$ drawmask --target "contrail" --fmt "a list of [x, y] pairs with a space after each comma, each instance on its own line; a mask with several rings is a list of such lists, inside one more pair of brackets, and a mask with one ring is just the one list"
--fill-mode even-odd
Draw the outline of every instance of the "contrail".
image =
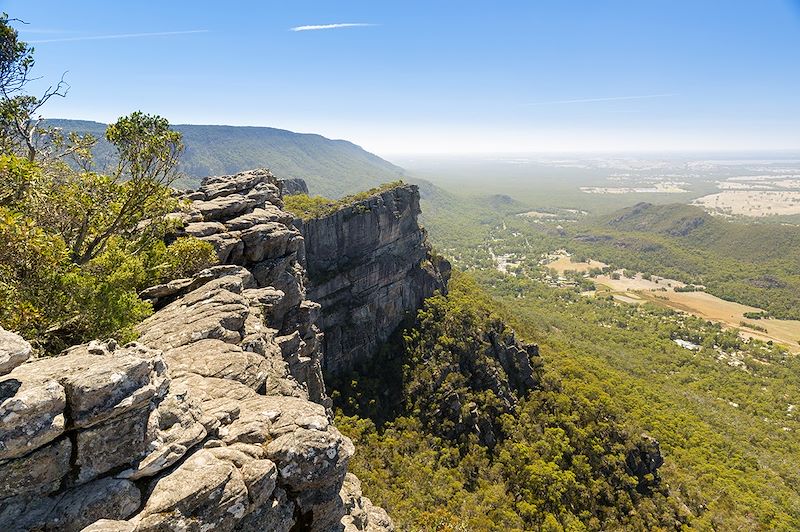
[[551, 101], [531, 103], [526, 105], [533, 106], [563, 104], [582, 103], [603, 102], [612, 101], [629, 100], [648, 99], [664, 97], [676, 96], [676, 93], [663, 93], [659, 94], [639, 95], [627, 96], [607, 97], [564, 100]]
[[298, 32], [305, 31], [311, 31], [333, 29], [355, 27], [364, 27], [375, 26], [375, 24], [365, 23], [334, 23], [336, 24], [312, 25], [307, 25], [294, 27], [290, 28], [290, 31]]
[[120, 39], [137, 38], [161, 36], [167, 36], [206, 33], [210, 30], [202, 29], [200, 30], [170, 31], [166, 32], [136, 33], [89, 36], [49, 39], [35, 40], [26, 41], [33, 44], [82, 41]]

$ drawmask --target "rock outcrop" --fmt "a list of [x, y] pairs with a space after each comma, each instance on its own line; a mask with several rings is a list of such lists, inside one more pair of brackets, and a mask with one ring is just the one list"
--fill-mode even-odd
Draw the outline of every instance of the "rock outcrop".
[[423, 300], [438, 291], [445, 292], [450, 270], [449, 262], [432, 255], [425, 230], [419, 226], [417, 218], [420, 212], [418, 188], [414, 185], [401, 185], [356, 202], [324, 217], [296, 221], [305, 239], [305, 258], [309, 279], [308, 296], [322, 306], [320, 327], [324, 333], [324, 369], [333, 374], [347, 372], [376, 352], [409, 314], [419, 308]]
[[231, 176], [209, 178], [188, 198], [194, 200], [183, 216], [186, 232], [213, 243], [222, 263], [195, 276], [148, 289], [141, 294], [152, 301], [157, 311], [139, 326], [139, 341], [119, 347], [113, 340], [74, 347], [57, 357], [19, 363], [31, 352], [16, 335], [0, 331], [0, 361], [8, 359], [6, 375], [0, 377], [0, 530], [92, 530], [96, 531], [227, 530], [392, 530], [391, 519], [361, 494], [357, 480], [347, 474], [347, 464], [355, 448], [332, 424], [321, 371], [320, 333], [315, 324], [321, 307], [306, 298], [302, 263], [303, 238], [282, 208], [277, 181], [268, 171], [255, 171]]
[[300, 178], [285, 178], [280, 180], [283, 195], [305, 194], [309, 194], [309, 190], [305, 181]]
[[[543, 366], [537, 345], [520, 342], [513, 331], [500, 321], [494, 321], [479, 328], [473, 327], [448, 332], [459, 335], [459, 340], [469, 345], [469, 349], [437, 352], [432, 349], [420, 363], [436, 378], [411, 384], [417, 389], [408, 410], [423, 412], [424, 423], [436, 434], [450, 441], [459, 441], [474, 435], [482, 445], [492, 448], [503, 438], [502, 417], [507, 414], [516, 415], [519, 401], [541, 385]], [[487, 391], [492, 400], [486, 402]]]

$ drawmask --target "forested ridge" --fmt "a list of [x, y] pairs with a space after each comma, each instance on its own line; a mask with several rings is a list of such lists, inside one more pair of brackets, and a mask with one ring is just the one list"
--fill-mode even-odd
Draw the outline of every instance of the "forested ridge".
[[[513, 390], [513, 376], [499, 368], [491, 337], [514, 334], [503, 322], [509, 309], [482, 289], [467, 275], [455, 274], [448, 295], [429, 298], [413, 323], [373, 361], [356, 374], [331, 382], [338, 426], [354, 440], [358, 450], [352, 468], [365, 483], [367, 495], [386, 507], [402, 530], [611, 530], [616, 529], [675, 530], [690, 517], [655, 470], [649, 472], [638, 460], [643, 456], [658, 463], [657, 444], [614, 402], [600, 380], [565, 377], [555, 364], [533, 360], [536, 385], [527, 391]], [[486, 385], [486, 374], [501, 374], [503, 389]], [[504, 399], [509, 392], [515, 396], [511, 408]]]
[[[213, 125], [174, 125], [172, 129], [181, 134], [185, 148], [179, 167], [183, 175], [176, 185], [194, 188], [203, 177], [211, 175], [228, 175], [254, 168], [269, 167], [275, 175], [285, 178], [303, 178], [313, 193], [333, 197], [356, 193], [364, 189], [400, 178], [404, 173], [402, 169], [348, 141], [328, 139], [320, 135], [299, 133], [274, 128]], [[92, 135], [100, 140], [93, 148], [95, 158], [102, 164], [114, 161], [114, 147], [104, 141], [103, 136], [107, 126], [97, 122], [53, 119], [44, 122], [50, 126], [60, 128], [65, 131]]]
[[[591, 300], [569, 291], [498, 274], [455, 275], [449, 296], [432, 298], [403, 336], [358, 374], [332, 383], [338, 424], [358, 445], [353, 469], [365, 482], [365, 493], [390, 511], [402, 528], [444, 530], [595, 530], [636, 529], [791, 530], [800, 525], [800, 469], [791, 457], [800, 454], [795, 432], [800, 426], [790, 405], [800, 394], [795, 376], [800, 372], [797, 359], [778, 346], [743, 340], [714, 324], [662, 308], [621, 305], [610, 300]], [[480, 443], [478, 434], [468, 430], [455, 437], [439, 416], [456, 389], [468, 412], [490, 412], [499, 405], [496, 395], [474, 386], [468, 364], [456, 364], [460, 371], [442, 372], [461, 356], [485, 365], [486, 331], [507, 328], [511, 323], [521, 337], [538, 341], [543, 365], [537, 387], [522, 397], [514, 410], [499, 415], [498, 442], [493, 447]], [[642, 440], [643, 432], [659, 440], [664, 461], [656, 479], [648, 478], [644, 490], [625, 464], [625, 453]], [[690, 351], [675, 344], [675, 338], [698, 343], [700, 351]], [[430, 382], [444, 382], [431, 389]]]

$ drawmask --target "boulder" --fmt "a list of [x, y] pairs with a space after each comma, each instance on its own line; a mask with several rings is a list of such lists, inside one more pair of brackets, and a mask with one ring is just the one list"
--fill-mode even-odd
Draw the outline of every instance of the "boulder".
[[16, 367], [28, 360], [32, 352], [32, 346], [20, 336], [12, 332], [7, 331], [0, 327], [0, 375], [7, 374]]

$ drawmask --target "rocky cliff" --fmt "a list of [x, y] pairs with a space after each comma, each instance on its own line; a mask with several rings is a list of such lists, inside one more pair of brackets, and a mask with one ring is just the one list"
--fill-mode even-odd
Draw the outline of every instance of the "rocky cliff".
[[433, 256], [424, 229], [419, 226], [419, 192], [416, 185], [401, 185], [378, 193], [344, 207], [329, 215], [308, 220], [297, 220], [305, 241], [305, 258], [309, 279], [308, 296], [322, 306], [319, 324], [324, 333], [324, 369], [333, 374], [346, 372], [373, 354], [389, 337], [408, 314], [420, 308], [422, 301], [438, 290], [444, 293], [451, 266], [444, 260]]
[[17, 336], [0, 330], [0, 414], [0, 530], [218, 530], [389, 530], [393, 527], [386, 513], [361, 495], [359, 481], [347, 472], [347, 464], [354, 451], [352, 443], [332, 425], [321, 370], [321, 335], [315, 323], [321, 307], [307, 298], [302, 262], [303, 238], [282, 206], [277, 181], [268, 171], [257, 171], [205, 179], [199, 190], [186, 196], [193, 201], [184, 214], [185, 233], [212, 242], [222, 265], [142, 292], [158, 310], [139, 326], [139, 341], [121, 347], [111, 340], [77, 346], [54, 358], [27, 361], [31, 348]]

